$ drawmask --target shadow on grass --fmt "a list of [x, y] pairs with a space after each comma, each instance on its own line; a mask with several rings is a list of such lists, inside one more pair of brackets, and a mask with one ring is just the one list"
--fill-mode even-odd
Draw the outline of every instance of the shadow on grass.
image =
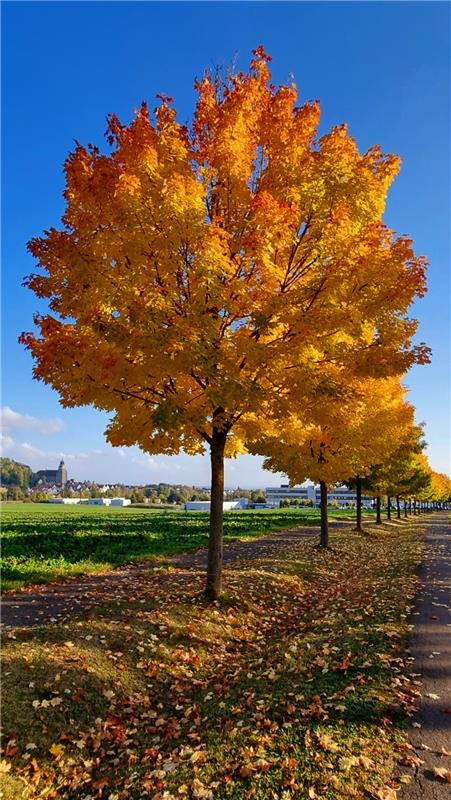
[[[41, 583], [105, 569], [126, 563], [150, 558], [169, 556], [206, 547], [208, 543], [208, 514], [201, 512], [190, 513], [167, 511], [93, 509], [73, 511], [51, 507], [36, 510], [27, 506], [17, 519], [14, 511], [5, 515], [3, 528], [2, 571], [3, 588], [7, 590], [27, 584]], [[318, 516], [317, 511], [282, 510], [272, 512], [265, 511], [227, 512], [224, 521], [224, 543], [231, 543], [243, 537], [252, 538], [298, 526], [317, 524]]]

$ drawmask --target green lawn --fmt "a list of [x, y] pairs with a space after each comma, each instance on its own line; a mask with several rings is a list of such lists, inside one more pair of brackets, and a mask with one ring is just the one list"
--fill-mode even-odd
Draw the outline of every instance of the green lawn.
[[[3, 543], [2, 548], [2, 590], [17, 589], [30, 584], [43, 583], [80, 574], [98, 572], [127, 562], [169, 556], [179, 552], [194, 550], [208, 545], [208, 514], [204, 512], [191, 512], [135, 508], [119, 508], [88, 506], [58, 506], [50, 504], [33, 504], [7, 503], [2, 506]], [[225, 513], [224, 538], [227, 543], [243, 537], [260, 536], [268, 532], [319, 522], [319, 509], [283, 509], [279, 510], [232, 511]], [[354, 512], [330, 510], [330, 517], [352, 517]]]

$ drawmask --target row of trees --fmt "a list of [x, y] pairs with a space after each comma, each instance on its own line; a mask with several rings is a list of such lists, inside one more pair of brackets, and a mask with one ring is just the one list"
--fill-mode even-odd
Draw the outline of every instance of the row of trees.
[[[387, 191], [399, 168], [399, 158], [374, 146], [362, 154], [343, 124], [318, 137], [319, 105], [313, 101], [298, 107], [295, 85], [272, 85], [268, 55], [258, 47], [247, 72], [203, 76], [195, 85], [199, 97], [190, 129], [178, 123], [169, 98], [161, 97], [152, 119], [145, 103], [128, 126], [112, 115], [108, 119], [108, 151], [78, 144], [65, 163], [66, 208], [60, 229], [52, 228], [28, 244], [41, 269], [26, 284], [50, 305], [48, 313], [34, 317], [37, 331], [22, 334], [21, 340], [34, 356], [34, 376], [54, 387], [64, 406], [91, 404], [112, 414], [106, 434], [112, 445], [138, 445], [148, 453], [211, 453], [211, 512], [206, 594], [214, 600], [221, 590], [224, 457], [247, 451], [265, 455], [268, 468], [283, 470], [293, 482], [307, 477], [320, 480], [323, 495], [339, 475], [359, 480], [394, 457], [393, 443], [403, 452], [415, 451], [419, 436], [399, 378], [413, 365], [429, 361], [429, 348], [412, 342], [417, 323], [407, 315], [410, 304], [425, 293], [425, 258], [415, 256], [408, 236], [396, 236], [382, 221]], [[322, 543], [327, 544], [325, 519]]]
[[291, 413], [282, 430], [250, 445], [252, 450], [265, 455], [264, 467], [276, 472], [283, 471], [293, 483], [300, 483], [309, 478], [319, 483], [321, 492], [321, 546], [328, 547], [327, 489], [338, 482], [345, 482], [357, 491], [357, 530], [362, 531], [361, 512], [361, 491], [376, 496], [377, 521], [380, 522], [380, 497], [387, 497], [388, 513], [390, 517], [391, 498], [395, 498], [400, 509], [400, 500], [447, 502], [451, 496], [451, 483], [449, 478], [432, 471], [423, 452], [422, 428], [415, 423], [414, 408], [406, 399], [406, 391], [398, 377], [388, 378], [368, 378], [356, 382], [347, 397], [329, 397], [325, 405], [318, 397], [307, 418], [296, 412]]

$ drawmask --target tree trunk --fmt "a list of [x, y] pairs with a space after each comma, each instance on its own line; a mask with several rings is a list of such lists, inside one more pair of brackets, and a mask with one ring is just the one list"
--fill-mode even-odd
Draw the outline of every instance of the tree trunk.
[[416, 501], [414, 498], [413, 503], [413, 515], [416, 515], [417, 511], [416, 510]]
[[376, 522], [377, 524], [381, 524], [382, 520], [381, 519], [381, 500], [380, 496], [376, 496]]
[[407, 508], [407, 502], [404, 498], [404, 516], [406, 519], [408, 515]]
[[396, 496], [397, 515], [397, 518], [400, 519], [401, 517], [400, 499], [399, 496]]
[[211, 600], [217, 600], [221, 590], [223, 550], [223, 511], [224, 489], [224, 453], [227, 434], [222, 431], [218, 431], [214, 429], [210, 447], [211, 469], [211, 483], [210, 514], [207, 577], [205, 593], [206, 597]]
[[391, 497], [389, 496], [387, 496], [387, 519], [390, 520], [391, 520]]
[[412, 501], [413, 500], [409, 499], [409, 510], [408, 508], [409, 514], [412, 514]]
[[327, 486], [324, 481], [320, 481], [320, 499], [321, 521], [320, 544], [320, 548], [327, 548], [329, 544], [328, 525], [327, 496]]
[[358, 532], [362, 532], [362, 500], [361, 481], [357, 478], [356, 485], [356, 528]]

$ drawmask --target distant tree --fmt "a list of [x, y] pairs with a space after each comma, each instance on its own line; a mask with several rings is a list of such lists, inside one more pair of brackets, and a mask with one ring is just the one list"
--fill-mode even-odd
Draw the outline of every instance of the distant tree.
[[262, 504], [266, 503], [266, 497], [264, 494], [260, 493], [256, 493], [252, 501], [253, 502], [258, 504]]
[[2, 486], [18, 486], [23, 488], [35, 486], [37, 482], [38, 478], [29, 466], [7, 458], [0, 458], [0, 482]]
[[183, 502], [184, 502], [183, 494], [180, 492], [173, 489], [169, 493], [166, 498], [166, 502], [173, 504], [179, 504]]
[[48, 502], [49, 498], [49, 495], [44, 491], [38, 491], [32, 496], [33, 502]]

